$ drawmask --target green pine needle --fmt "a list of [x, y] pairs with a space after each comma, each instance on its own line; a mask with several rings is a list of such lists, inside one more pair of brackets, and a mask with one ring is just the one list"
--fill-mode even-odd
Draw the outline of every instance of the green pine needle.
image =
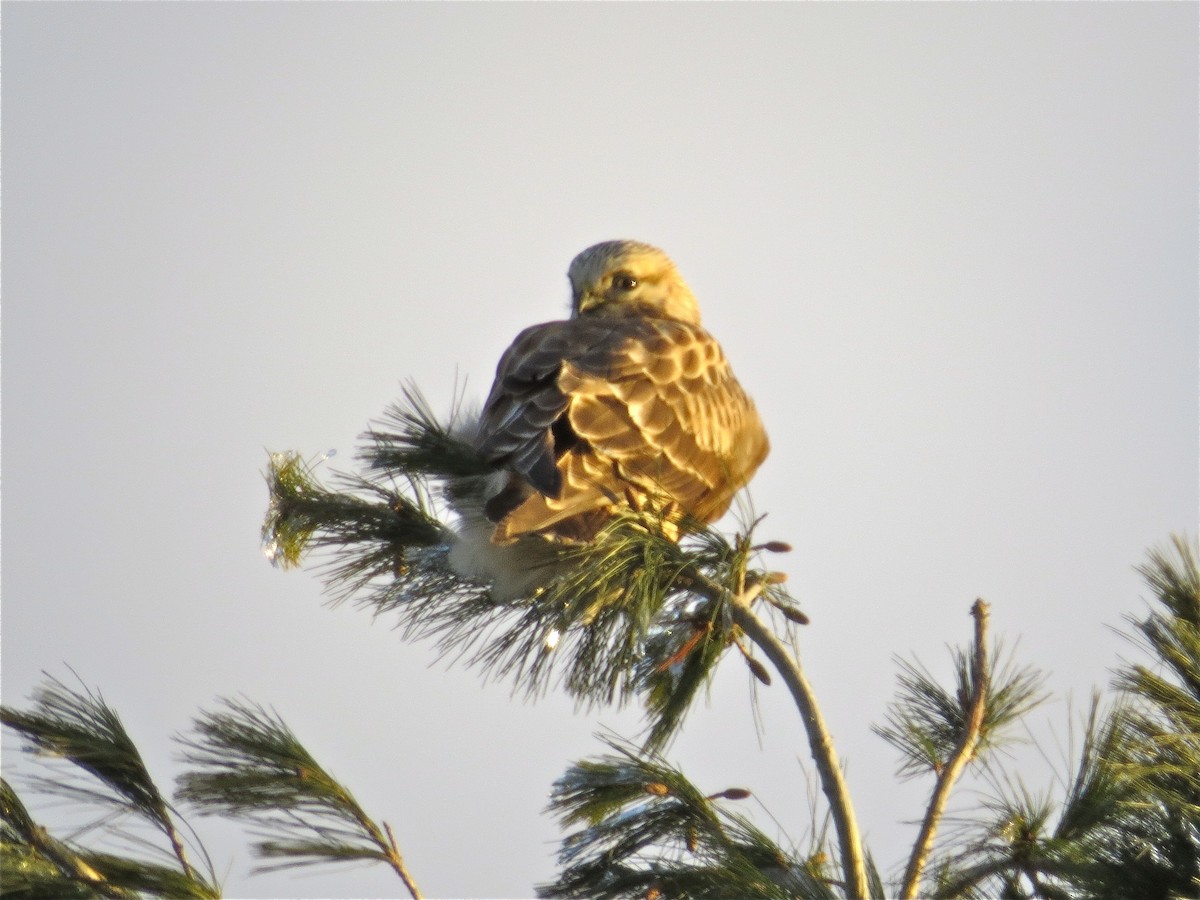
[[181, 898], [220, 898], [220, 893], [213, 886], [173, 867], [153, 864], [137, 859], [105, 853], [83, 853], [80, 857], [91, 869], [99, 873], [109, 888], [120, 886], [120, 896], [135, 896]]
[[218, 814], [251, 822], [263, 838], [254, 845], [259, 856], [281, 862], [263, 869], [322, 863], [370, 860], [391, 863], [390, 846], [384, 829], [367, 816], [348, 789], [326, 772], [276, 714], [254, 703], [225, 699], [223, 711], [202, 713], [194, 722], [194, 736], [183, 738], [184, 761], [192, 768], [178, 778], [177, 798], [206, 815]]
[[136, 895], [116, 885], [106, 884], [98, 872], [88, 867], [82, 856], [66, 844], [53, 838], [46, 829], [35, 822], [9, 783], [0, 778], [0, 821], [3, 831], [0, 843], [0, 872], [3, 876], [0, 891], [5, 896], [48, 898], [93, 897], [131, 897]]
[[470, 443], [455, 434], [460, 418], [460, 405], [456, 404], [446, 423], [441, 422], [417, 387], [410, 383], [402, 387], [402, 398], [387, 409], [379, 427], [371, 429], [362, 436], [370, 442], [358, 452], [370, 472], [401, 472], [411, 476], [433, 477], [443, 480], [488, 475], [491, 468]]
[[3, 896], [33, 900], [69, 900], [73, 898], [134, 897], [134, 892], [124, 892], [110, 886], [107, 892], [91, 883], [64, 873], [63, 869], [44, 854], [35, 850], [30, 844], [5, 840], [0, 845], [0, 871], [3, 883], [0, 892]]
[[1125, 665], [1117, 674], [1120, 696], [1106, 707], [1094, 698], [1085, 722], [1079, 756], [1061, 801], [1031, 794], [1021, 783], [1002, 779], [981, 816], [964, 828], [959, 846], [943, 848], [933, 897], [1027, 896], [1085, 898], [1180, 898], [1200, 895], [1200, 720], [1194, 716], [1200, 700], [1200, 657], [1195, 640], [1200, 619], [1200, 572], [1192, 544], [1177, 536], [1170, 551], [1155, 551], [1140, 570], [1153, 592], [1152, 607], [1144, 619], [1130, 619], [1151, 663]]
[[55, 678], [33, 693], [34, 709], [25, 713], [8, 707], [0, 708], [0, 721], [21, 734], [34, 750], [49, 757], [65, 758], [103, 783], [124, 806], [162, 826], [167, 815], [165, 802], [153, 781], [136, 747], [117, 714], [104, 702], [102, 697], [85, 689], [76, 693]]
[[1149, 562], [1139, 569], [1155, 593], [1160, 607], [1141, 620], [1130, 619], [1147, 651], [1154, 657], [1157, 666], [1129, 665], [1119, 674], [1118, 685], [1142, 703], [1131, 719], [1134, 748], [1122, 762], [1123, 774], [1152, 796], [1167, 799], [1200, 821], [1200, 567], [1195, 550], [1183, 537], [1175, 537], [1171, 551], [1153, 551]]
[[1102, 706], [1100, 696], [1097, 692], [1092, 699], [1083, 728], [1083, 738], [1075, 773], [1066, 793], [1054, 832], [1057, 840], [1089, 841], [1097, 830], [1107, 827], [1117, 812], [1118, 805], [1127, 797], [1127, 788], [1116, 771], [1114, 760], [1126, 736], [1127, 721], [1130, 709], [1126, 703], [1119, 703], [1107, 710]]
[[219, 897], [210, 863], [207, 878], [200, 876], [191, 864], [173, 812], [151, 777], [136, 746], [115, 711], [99, 695], [84, 688], [76, 692], [53, 678], [33, 693], [34, 708], [28, 712], [0, 707], [0, 720], [23, 736], [29, 749], [47, 761], [61, 760], [79, 769], [96, 782], [62, 776], [35, 780], [43, 789], [78, 802], [106, 809], [105, 819], [111, 821], [115, 813], [130, 813], [151, 825], [168, 839], [175, 864], [167, 867], [141, 859], [91, 851], [56, 840], [32, 818], [7, 781], [0, 791], [0, 812], [3, 816], [6, 893], [10, 862], [31, 895], [134, 896], [144, 892], [165, 896]]
[[615, 898], [736, 896], [741, 897], [836, 897], [816, 850], [804, 861], [783, 850], [733, 808], [738, 801], [720, 800], [720, 796], [744, 797], [746, 792], [734, 790], [705, 795], [659, 756], [639, 751], [630, 745], [608, 738], [613, 754], [576, 763], [555, 785], [550, 807], [565, 827], [584, 826], [564, 837], [560, 854], [561, 870], [557, 881], [539, 887], [539, 896]]
[[286, 569], [299, 565], [310, 538], [321, 522], [319, 517], [309, 512], [312, 500], [324, 493], [314, 479], [311, 465], [306, 463], [298, 453], [270, 453], [266, 477], [269, 493], [268, 511], [262, 529], [263, 550], [272, 564]]
[[[897, 775], [905, 779], [929, 772], [940, 772], [961, 741], [969, 720], [975, 689], [975, 674], [970, 651], [957, 648], [953, 650], [955, 681], [953, 692], [939, 684], [921, 663], [898, 659], [900, 691], [887, 709], [887, 727], [874, 726], [873, 731], [902, 753]], [[991, 650], [990, 657], [1001, 661], [988, 675], [984, 716], [975, 758], [1002, 741], [1008, 727], [1045, 700], [1046, 695], [1041, 688], [1046, 675], [1034, 667], [1017, 667], [1010, 656], [1005, 661], [1001, 643], [997, 642]]]
[[388, 485], [350, 476], [340, 476], [344, 490], [334, 491], [319, 484], [312, 467], [294, 453], [272, 453], [266, 476], [271, 497], [262, 531], [264, 552], [273, 563], [285, 569], [298, 565], [311, 545], [344, 552], [335, 569], [337, 579], [349, 582], [348, 591], [357, 589], [376, 576], [403, 571], [407, 553], [446, 542], [446, 529], [430, 510], [427, 497], [419, 493], [413, 498]]

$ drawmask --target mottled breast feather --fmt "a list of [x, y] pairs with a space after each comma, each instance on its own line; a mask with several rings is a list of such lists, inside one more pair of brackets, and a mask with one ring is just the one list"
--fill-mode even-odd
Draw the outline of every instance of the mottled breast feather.
[[497, 525], [493, 540], [503, 544], [528, 533], [569, 540], [589, 540], [617, 506], [657, 496], [705, 523], [719, 518], [768, 453], [768, 441], [755, 407], [736, 380], [717, 342], [699, 326], [671, 319], [635, 318], [579, 318], [536, 325], [524, 330], [501, 358], [494, 386], [484, 408], [478, 447], [488, 459], [510, 474], [505, 488], [488, 502], [487, 514]]

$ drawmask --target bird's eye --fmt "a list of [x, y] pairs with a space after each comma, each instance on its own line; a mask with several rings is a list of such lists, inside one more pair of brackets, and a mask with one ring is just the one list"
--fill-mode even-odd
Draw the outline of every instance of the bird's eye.
[[624, 292], [633, 291], [638, 285], [638, 279], [627, 273], [617, 273], [613, 279], [613, 286], [617, 289]]

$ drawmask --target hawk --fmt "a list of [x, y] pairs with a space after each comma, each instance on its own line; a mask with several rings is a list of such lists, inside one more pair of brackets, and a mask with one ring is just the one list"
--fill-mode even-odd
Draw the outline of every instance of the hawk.
[[738, 383], [717, 341], [701, 327], [698, 302], [666, 253], [645, 243], [624, 240], [600, 243], [581, 252], [570, 265], [571, 317], [522, 330], [501, 358], [489, 396], [466, 436], [494, 470], [484, 485], [453, 491], [464, 525], [451, 552], [451, 565], [461, 574], [489, 581], [500, 596], [515, 597], [537, 585], [550, 544], [590, 541], [619, 507], [649, 505], [709, 523], [719, 518], [766, 457], [770, 445], [753, 403]]

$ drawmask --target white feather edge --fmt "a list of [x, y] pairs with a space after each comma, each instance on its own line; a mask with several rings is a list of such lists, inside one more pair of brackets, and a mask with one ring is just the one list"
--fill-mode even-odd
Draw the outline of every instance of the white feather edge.
[[[491, 540], [496, 525], [489, 521], [484, 511], [485, 502], [502, 490], [507, 480], [506, 472], [498, 471], [485, 476], [456, 479], [450, 483], [444, 496], [459, 520], [451, 538], [448, 561], [451, 570], [461, 577], [489, 586], [495, 602], [507, 603], [533, 595], [557, 573], [556, 554], [552, 543], [537, 537], [527, 537], [510, 544], [498, 545]], [[453, 437], [474, 444], [479, 434], [480, 412], [475, 409], [461, 412], [451, 430]]]

